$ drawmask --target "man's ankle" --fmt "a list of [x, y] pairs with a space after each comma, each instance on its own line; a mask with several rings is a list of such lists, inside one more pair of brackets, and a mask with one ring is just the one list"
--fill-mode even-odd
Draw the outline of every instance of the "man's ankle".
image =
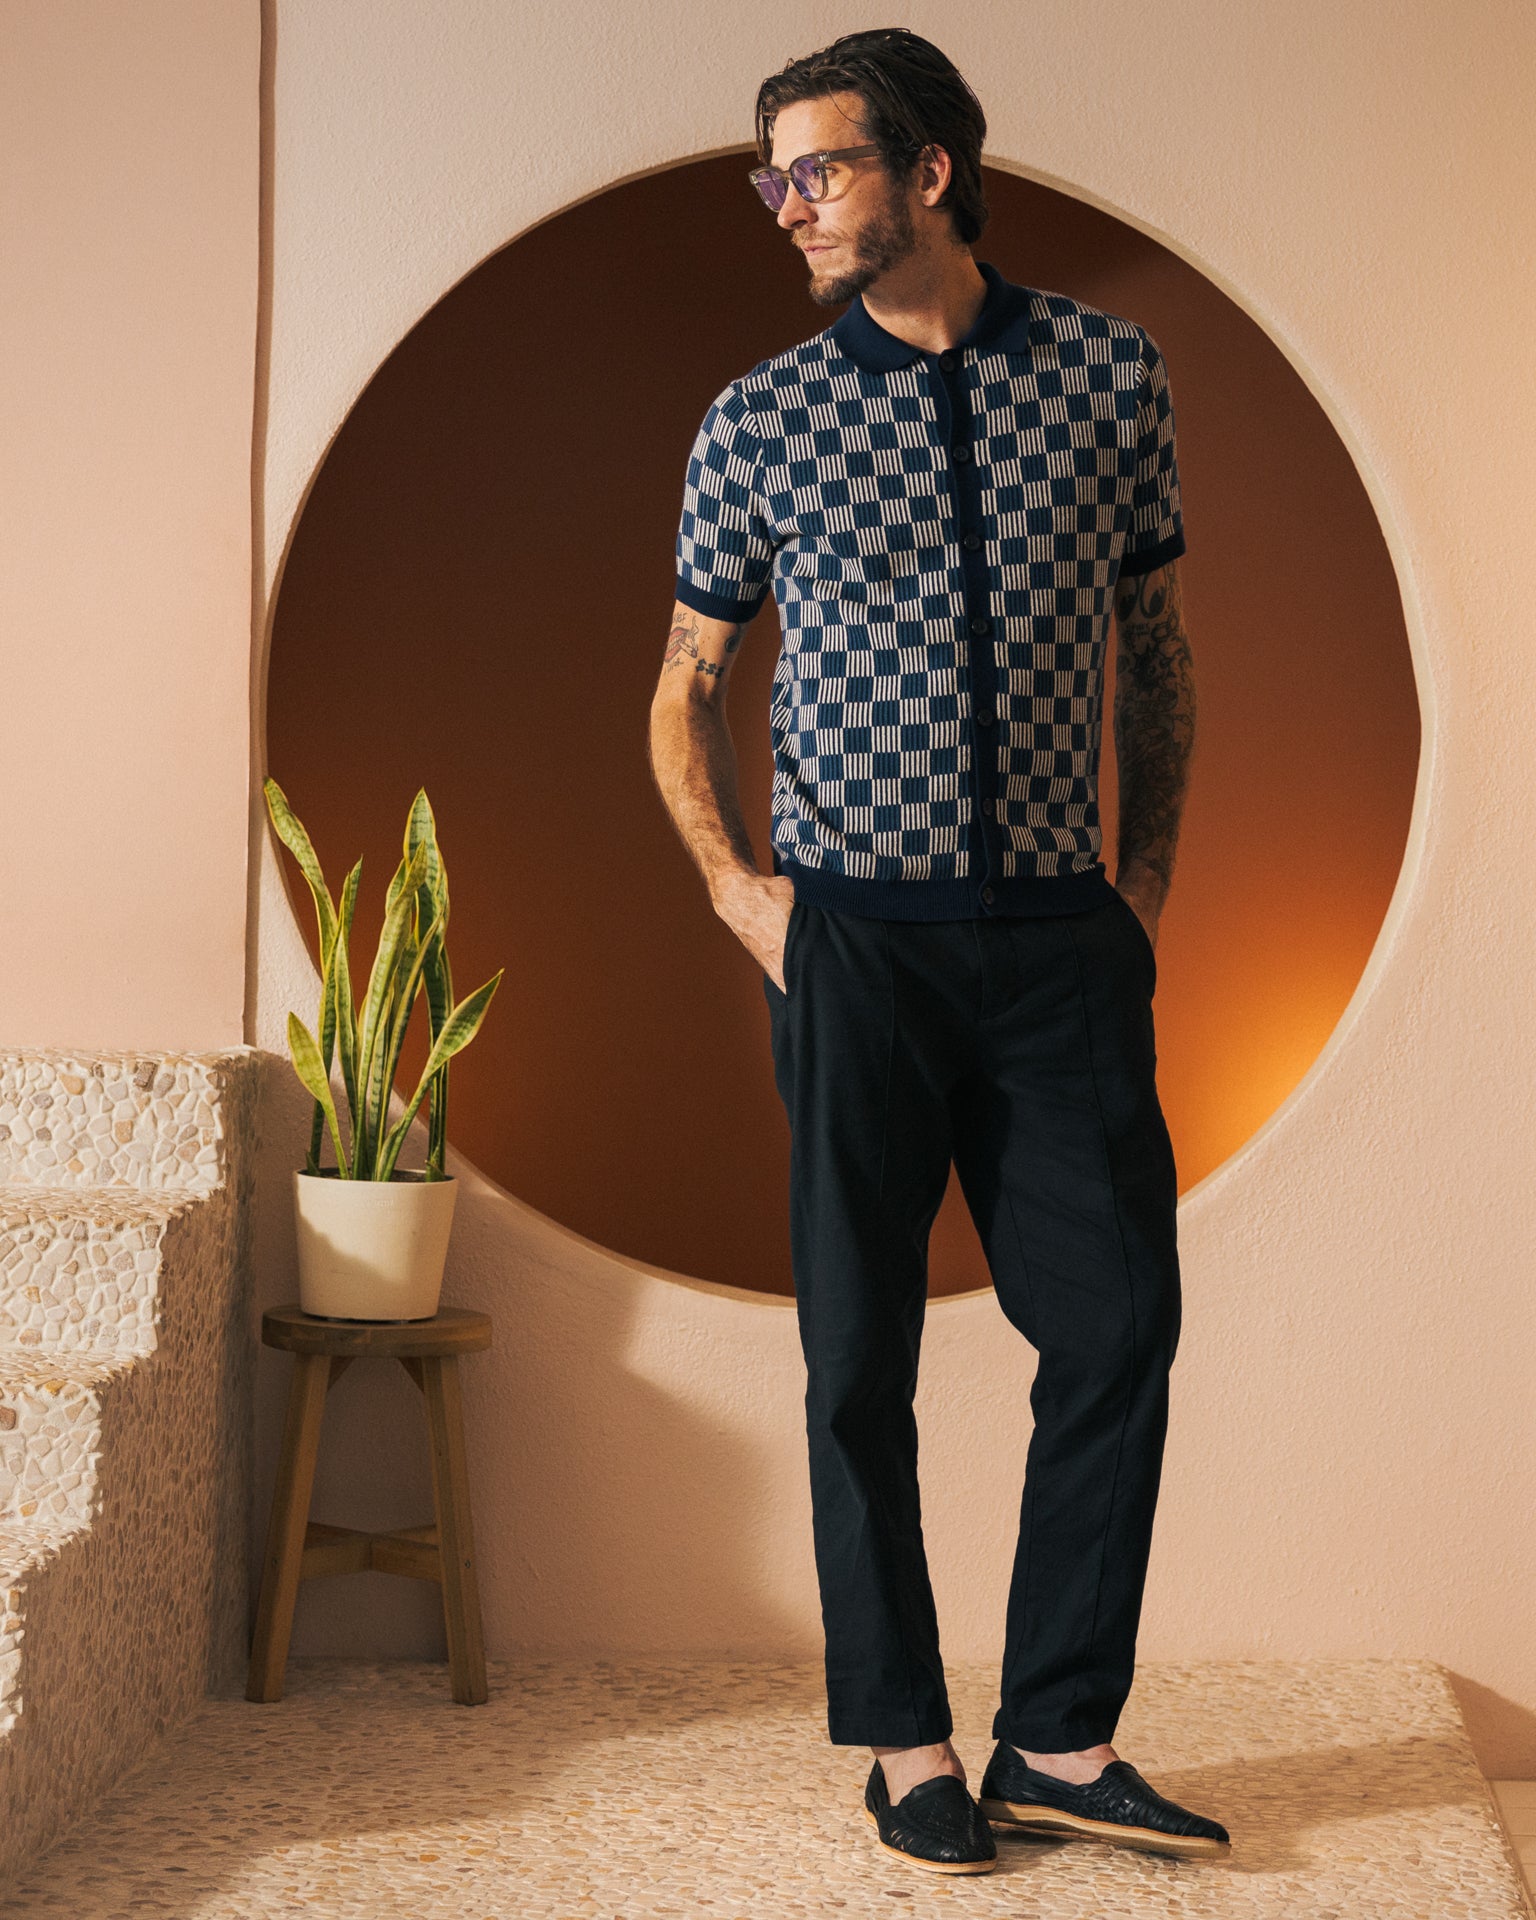
[[1087, 1749], [1049, 1752], [1038, 1752], [1025, 1749], [1010, 1741], [1009, 1745], [1032, 1767], [1072, 1784], [1085, 1784], [1097, 1778], [1105, 1766], [1119, 1757], [1110, 1743], [1104, 1742]]
[[870, 1750], [880, 1762], [892, 1803], [899, 1801], [914, 1785], [941, 1774], [952, 1774], [964, 1781], [967, 1775], [950, 1738], [943, 1741], [909, 1748], [874, 1747]]

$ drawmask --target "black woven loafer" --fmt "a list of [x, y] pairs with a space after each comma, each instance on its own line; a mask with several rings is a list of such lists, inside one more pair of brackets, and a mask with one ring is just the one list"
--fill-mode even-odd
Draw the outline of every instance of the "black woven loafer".
[[1097, 1839], [1111, 1844], [1190, 1857], [1224, 1856], [1231, 1847], [1226, 1827], [1184, 1808], [1156, 1792], [1129, 1761], [1119, 1759], [1108, 1763], [1094, 1780], [1077, 1786], [1031, 1767], [1007, 1740], [999, 1740], [983, 1776], [979, 1797], [980, 1810], [990, 1822], [1036, 1834]]
[[876, 1758], [866, 1787], [865, 1812], [886, 1850], [923, 1869], [947, 1873], [977, 1873], [991, 1870], [999, 1863], [996, 1843], [990, 1827], [965, 1783], [953, 1774], [941, 1774], [915, 1785], [893, 1807], [881, 1762]]

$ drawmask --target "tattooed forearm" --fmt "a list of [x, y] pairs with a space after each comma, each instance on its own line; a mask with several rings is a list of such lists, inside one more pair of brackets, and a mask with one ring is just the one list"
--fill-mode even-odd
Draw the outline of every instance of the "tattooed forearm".
[[747, 625], [699, 614], [679, 601], [674, 604], [662, 672], [651, 706], [649, 736], [651, 768], [659, 790], [686, 848], [704, 877], [715, 905], [733, 893], [742, 876], [761, 878], [740, 805], [736, 756], [725, 710], [729, 674]]
[[[686, 670], [691, 659], [695, 670], [706, 675], [720, 676], [722, 664], [702, 657], [699, 642], [700, 624], [694, 616], [678, 615], [671, 627], [664, 652], [663, 674], [678, 669]], [[728, 655], [737, 651], [745, 628], [739, 624], [729, 628], [725, 641], [725, 650]]]
[[679, 694], [652, 705], [649, 752], [653, 777], [683, 842], [705, 879], [714, 900], [722, 886], [740, 874], [758, 872], [752, 843], [741, 812], [735, 752], [726, 717], [715, 701]]
[[1183, 623], [1181, 590], [1176, 561], [1116, 585], [1115, 608], [1119, 634], [1114, 726], [1119, 782], [1118, 865], [1122, 871], [1135, 864], [1155, 875], [1165, 898], [1171, 881], [1195, 733], [1196, 700], [1190, 645]]

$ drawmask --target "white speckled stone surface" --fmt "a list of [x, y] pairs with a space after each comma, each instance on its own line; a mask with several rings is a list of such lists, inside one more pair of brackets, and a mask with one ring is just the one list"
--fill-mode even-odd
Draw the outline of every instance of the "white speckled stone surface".
[[206, 1203], [207, 1191], [139, 1192], [129, 1188], [65, 1190], [34, 1184], [0, 1186], [0, 1348], [146, 1353], [154, 1350], [162, 1238], [177, 1218]]
[[[68, 1354], [16, 1357], [0, 1349], [0, 1525], [42, 1517], [77, 1529], [88, 1525], [96, 1489], [96, 1468], [100, 1450], [102, 1403], [113, 1381], [134, 1364], [130, 1356], [119, 1354]], [[7, 1725], [0, 1700], [0, 1731]]]
[[254, 1336], [250, 1324], [249, 1240], [260, 1054], [244, 1048], [206, 1055], [0, 1053], [0, 1884], [216, 1686], [236, 1687], [246, 1657], [246, 1542]]
[[[467, 1709], [451, 1702], [442, 1666], [310, 1658], [289, 1662], [286, 1698], [270, 1705], [213, 1699], [14, 1886], [5, 1915], [177, 1916], [182, 1920], [288, 1915], [449, 1920], [651, 1920], [652, 1916], [785, 1920], [829, 1914], [1040, 1916], [1040, 1920], [1217, 1920], [1529, 1920], [1517, 1872], [1443, 1670], [1429, 1661], [1211, 1662], [1143, 1666], [1114, 1742], [1163, 1792], [1224, 1821], [1234, 1838], [1228, 1861], [1187, 1862], [1075, 1840], [1041, 1842], [1001, 1834], [997, 1871], [963, 1879], [929, 1875], [883, 1853], [861, 1811], [868, 1752], [827, 1743], [820, 1663], [492, 1661], [488, 1703]], [[989, 1752], [994, 1668], [949, 1667], [958, 1749], [976, 1786]]]
[[58, 1049], [0, 1053], [0, 1182], [81, 1188], [125, 1186], [157, 1190], [183, 1187], [207, 1192], [222, 1184], [229, 1127], [236, 1116], [226, 1106], [230, 1071], [248, 1070], [256, 1057], [254, 1049], [242, 1048], [215, 1054], [75, 1053]]

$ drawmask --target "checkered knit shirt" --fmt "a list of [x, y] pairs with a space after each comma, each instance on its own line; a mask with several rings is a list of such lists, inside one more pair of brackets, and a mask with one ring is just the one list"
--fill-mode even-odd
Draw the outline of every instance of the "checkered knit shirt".
[[1163, 355], [1143, 327], [1060, 293], [1021, 288], [978, 261], [988, 291], [974, 326], [952, 350], [925, 352], [887, 332], [856, 297], [833, 326], [734, 379], [708, 407], [689, 456], [676, 549], [676, 599], [707, 616], [745, 624], [774, 589], [782, 638], [771, 697], [773, 871], [792, 875], [797, 899], [870, 917], [925, 920], [1080, 911], [1108, 900], [1097, 796], [1105, 650], [1117, 577], [1152, 571], [1185, 551], [1171, 401]]

